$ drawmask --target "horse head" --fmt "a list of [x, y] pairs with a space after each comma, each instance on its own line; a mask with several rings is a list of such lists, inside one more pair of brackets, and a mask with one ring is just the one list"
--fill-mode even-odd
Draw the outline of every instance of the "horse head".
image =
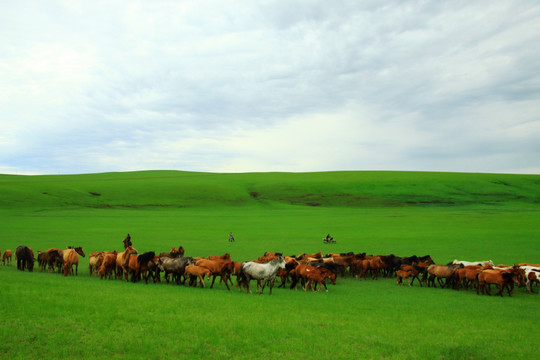
[[79, 247], [74, 248], [74, 249], [77, 253], [83, 257], [85, 257], [85, 254], [82, 248], [82, 247], [79, 246]]
[[277, 264], [278, 264], [279, 268], [284, 269], [285, 269], [286, 265], [286, 262], [283, 256], [279, 256], [275, 259]]
[[130, 247], [129, 245], [127, 249], [126, 247], [126, 252], [127, 252], [131, 255], [139, 254], [138, 253], [138, 251], [134, 248], [133, 247], [131, 244]]

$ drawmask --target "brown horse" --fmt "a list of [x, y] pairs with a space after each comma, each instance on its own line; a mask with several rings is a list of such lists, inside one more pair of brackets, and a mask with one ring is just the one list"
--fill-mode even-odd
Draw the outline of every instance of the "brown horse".
[[[347, 269], [351, 275], [359, 274], [358, 273], [361, 268], [361, 264], [359, 267], [359, 260], [353, 255], [338, 255], [332, 257], [335, 264], [337, 264], [340, 270], [341, 276], [346, 277]], [[360, 272], [361, 274], [361, 269]]]
[[298, 264], [294, 269], [290, 271], [291, 281], [290, 289], [297, 289], [297, 285], [300, 283], [302, 288], [305, 288], [308, 281], [307, 274], [312, 271], [316, 271], [317, 268], [315, 266], [306, 264]]
[[490, 287], [485, 285], [494, 284], [498, 287], [499, 291], [496, 295], [500, 295], [502, 298], [504, 288], [506, 288], [509, 296], [510, 296], [514, 286], [514, 281], [518, 274], [510, 271], [501, 271], [494, 269], [480, 271], [477, 276], [478, 285], [477, 290], [477, 294], [479, 295], [481, 289], [483, 295], [486, 293], [491, 296]]
[[474, 265], [469, 265], [459, 269], [455, 271], [456, 288], [458, 291], [460, 287], [467, 289], [471, 286], [476, 287], [477, 285], [477, 277], [478, 273], [482, 271], [482, 270], [491, 269], [491, 265], [486, 266]]
[[[412, 286], [413, 283], [416, 278], [422, 287], [422, 281], [419, 277], [420, 272], [416, 267], [416, 263], [413, 263], [413, 265], [402, 264], [400, 267], [401, 272], [402, 271], [409, 272], [409, 276], [405, 277], [396, 274], [398, 278], [398, 284], [401, 283], [401, 285], [403, 284], [402, 279], [410, 277], [412, 277], [409, 281], [409, 286]], [[401, 282], [399, 278], [399, 277], [401, 277]]]
[[380, 256], [376, 256], [371, 259], [361, 260], [362, 266], [362, 272], [361, 276], [365, 279], [368, 271], [370, 271], [372, 275], [372, 279], [378, 280], [379, 271], [384, 267], [384, 264]]
[[67, 247], [69, 248], [64, 250], [62, 255], [64, 263], [63, 268], [64, 276], [67, 276], [68, 273], [73, 274], [73, 265], [75, 265], [75, 275], [78, 275], [78, 271], [79, 255], [85, 258], [85, 254], [81, 246], [75, 248], [73, 247]]
[[194, 265], [188, 265], [185, 269], [185, 277], [190, 279], [189, 282], [189, 286], [197, 286], [197, 277], [199, 280], [199, 282], [203, 288], [205, 288], [204, 277], [205, 275], [209, 280], [212, 275], [210, 270], [206, 268], [200, 266]]
[[[413, 272], [410, 268], [406, 268], [408, 269], [401, 269], [397, 271], [396, 272], [396, 281], [397, 285], [403, 285], [403, 279], [407, 279], [412, 277], [413, 275], [414, 277]], [[412, 281], [410, 280], [408, 285], [411, 286], [412, 286], [412, 282], [415, 279], [413, 277]], [[418, 274], [418, 272], [415, 273]]]
[[130, 256], [128, 263], [129, 270], [132, 276], [131, 279], [132, 282], [136, 282], [140, 280], [142, 274], [145, 280], [146, 285], [147, 284], [150, 271], [151, 262], [154, 266], [157, 262], [157, 258], [154, 252], [152, 251], [138, 255]]
[[[431, 283], [436, 288], [435, 279], [436, 277], [441, 288], [446, 287], [450, 287], [452, 283], [452, 279], [455, 272], [457, 268], [463, 268], [463, 264], [459, 264], [441, 265], [433, 264], [427, 267], [427, 271], [429, 275], [428, 280], [428, 286], [429, 288]], [[442, 279], [446, 279], [446, 282], [443, 286]]]
[[40, 271], [44, 271], [48, 265], [49, 271], [55, 271], [55, 265], [59, 264], [63, 264], [62, 250], [53, 248], [43, 252], [38, 251], [38, 262]]
[[97, 275], [100, 267], [104, 258], [104, 252], [94, 252], [89, 255], [89, 273], [91, 277], [94, 273], [95, 274]]
[[230, 260], [219, 260], [199, 259], [195, 264], [195, 265], [207, 268], [211, 272], [213, 277], [211, 285], [212, 289], [217, 276], [220, 276], [221, 280], [226, 283], [225, 284], [228, 290], [230, 290], [228, 283], [230, 281], [232, 286], [233, 283], [229, 275], [234, 272], [234, 263]]
[[6, 249], [2, 255], [2, 260], [4, 267], [6, 264], [6, 259], [7, 261], [9, 266], [11, 264], [12, 256], [12, 250], [8, 249]]
[[[326, 292], [328, 292], [328, 289], [326, 285], [325, 278], [335, 276], [329, 269], [322, 267], [317, 267], [315, 270], [306, 272], [306, 277], [308, 281], [304, 289], [306, 292], [308, 287], [312, 289], [313, 292], [318, 291], [319, 293], [324, 285]], [[318, 284], [320, 289], [316, 290], [316, 289]], [[315, 282], [315, 289], [312, 284]]]
[[319, 259], [323, 257], [321, 251], [317, 252], [319, 253], [312, 254], [302, 253], [301, 255], [297, 256], [297, 260], [302, 260], [306, 258], [314, 258]]
[[137, 254], [137, 250], [130, 245], [122, 252], [117, 254], [116, 261], [116, 278], [122, 278], [122, 275], [124, 275], [126, 281], [128, 281], [129, 268], [128, 268], [130, 256], [134, 254]]
[[98, 271], [100, 276], [100, 279], [103, 279], [103, 277], [107, 277], [112, 278], [112, 273], [114, 272], [116, 267], [117, 252], [116, 250], [112, 252], [103, 252], [103, 259], [100, 266]]
[[208, 256], [208, 259], [211, 260], [231, 260], [230, 254], [228, 253], [226, 253], [222, 255], [212, 255]]

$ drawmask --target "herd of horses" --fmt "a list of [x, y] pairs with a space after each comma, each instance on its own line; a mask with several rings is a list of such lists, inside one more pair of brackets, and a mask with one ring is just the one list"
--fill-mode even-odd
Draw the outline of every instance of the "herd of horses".
[[[185, 256], [185, 249], [181, 246], [159, 254], [152, 251], [139, 254], [128, 237], [124, 241], [124, 250], [94, 252], [89, 255], [89, 275], [105, 279], [120, 279], [134, 282], [151, 280], [155, 283], [163, 281], [190, 286], [206, 287], [204, 279], [211, 280], [210, 288], [214, 287], [215, 281], [218, 277], [228, 290], [235, 286], [231, 276], [236, 276], [236, 285], [240, 291], [252, 292], [250, 286], [251, 280], [257, 280], [257, 291], [262, 294], [268, 285], [270, 295], [276, 279], [282, 280], [279, 287], [297, 289], [299, 285], [304, 290], [321, 291], [323, 286], [328, 293], [327, 280], [336, 285], [338, 278], [350, 276], [360, 279], [370, 278], [376, 280], [379, 276], [396, 278], [396, 284], [402, 286], [407, 279], [409, 287], [413, 285], [415, 280], [422, 286], [461, 289], [475, 289], [478, 294], [491, 294], [491, 285], [497, 286], [497, 295], [503, 296], [504, 289], [510, 297], [516, 285], [525, 287], [529, 293], [533, 293], [533, 286], [540, 284], [540, 264], [523, 263], [512, 265], [494, 264], [492, 260], [482, 261], [470, 261], [456, 260], [448, 264], [435, 264], [430, 255], [401, 257], [393, 254], [387, 255], [369, 255], [365, 253], [331, 253], [323, 256], [321, 250], [317, 253], [286, 256], [280, 253], [267, 252], [255, 260], [239, 262], [233, 261], [228, 253], [221, 255], [210, 255], [206, 257], [197, 257]], [[82, 247], [70, 247], [66, 249], [52, 248], [45, 251], [38, 251], [39, 271], [60, 272], [65, 276], [78, 274], [79, 256], [86, 257]], [[15, 252], [18, 269], [32, 271], [36, 260], [33, 250], [26, 246], [19, 246]], [[11, 263], [12, 250], [5, 250], [2, 259], [4, 265]]]

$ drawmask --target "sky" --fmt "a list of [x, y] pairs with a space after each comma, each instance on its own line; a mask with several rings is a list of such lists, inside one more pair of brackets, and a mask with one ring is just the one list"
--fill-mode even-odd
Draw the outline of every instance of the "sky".
[[0, 174], [70, 174], [161, 169], [214, 172], [235, 172], [372, 170], [472, 172], [540, 174], [540, 2], [534, 1], [214, 1], [136, 1], [21, 0], [0, 2]]

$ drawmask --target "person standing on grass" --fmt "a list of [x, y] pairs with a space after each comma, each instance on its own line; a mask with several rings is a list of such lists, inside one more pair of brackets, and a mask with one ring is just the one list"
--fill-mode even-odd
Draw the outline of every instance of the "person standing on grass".
[[232, 232], [230, 232], [229, 237], [229, 242], [233, 242], [235, 241], [234, 236]]

